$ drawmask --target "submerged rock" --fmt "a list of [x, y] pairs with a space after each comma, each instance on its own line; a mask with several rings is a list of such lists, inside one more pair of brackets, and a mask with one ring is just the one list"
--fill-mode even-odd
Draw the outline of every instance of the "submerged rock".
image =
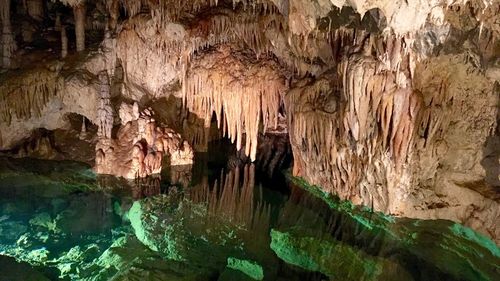
[[[469, 228], [453, 222], [444, 220], [421, 220], [406, 218], [394, 218], [338, 199], [314, 186], [310, 186], [299, 180], [292, 179], [299, 186], [292, 189], [293, 204], [284, 206], [289, 215], [282, 218], [279, 227], [271, 231], [272, 240], [271, 247], [279, 257], [289, 263], [309, 270], [321, 272], [329, 276], [347, 268], [337, 269], [334, 265], [346, 262], [359, 269], [356, 273], [363, 272], [369, 280], [400, 280], [398, 276], [405, 274], [416, 280], [496, 280], [499, 272], [500, 250], [494, 242]], [[362, 267], [360, 263], [377, 264], [378, 270]], [[303, 206], [315, 206], [316, 212], [311, 212]], [[339, 251], [344, 259], [336, 260]], [[311, 192], [316, 198], [307, 195]]]
[[100, 280], [132, 281], [153, 280], [167, 280], [171, 281], [190, 280], [208, 281], [215, 274], [195, 266], [188, 263], [183, 263], [171, 260], [163, 259], [160, 254], [149, 249], [133, 236], [127, 235], [116, 239], [113, 244], [89, 267], [82, 273], [83, 278], [81, 280], [95, 281]]
[[144, 199], [143, 201], [135, 201], [129, 211], [128, 216], [137, 238], [145, 245], [154, 251], [159, 252], [166, 258], [179, 261], [186, 260], [184, 255], [187, 251], [187, 245], [185, 245], [186, 237], [182, 227], [182, 220], [176, 212], [180, 206], [173, 202], [169, 201], [169, 197], [162, 196]]
[[238, 258], [229, 257], [227, 260], [227, 267], [234, 270], [237, 270], [245, 274], [255, 280], [262, 280], [264, 277], [263, 269], [262, 266], [255, 262], [254, 261], [237, 259]]
[[[143, 199], [134, 203], [128, 213], [130, 221], [137, 239], [151, 250], [156, 252], [165, 259], [189, 264], [211, 272], [218, 272], [224, 276], [229, 275], [227, 271], [236, 270], [255, 280], [263, 280], [265, 275], [269, 275], [267, 280], [271, 280], [276, 273], [276, 267], [277, 260], [269, 249], [268, 229], [260, 220], [267, 221], [268, 217], [261, 217], [248, 220], [239, 211], [252, 206], [241, 205], [241, 209], [234, 208], [233, 204], [237, 203], [237, 199], [231, 196], [248, 196], [248, 193], [241, 193], [228, 189], [222, 192], [228, 197], [223, 199], [217, 189], [206, 190], [200, 186], [184, 192], [176, 192]], [[250, 208], [245, 215], [251, 215], [255, 210]]]
[[0, 281], [49, 281], [50, 279], [43, 274], [32, 267], [29, 264], [17, 261], [13, 258], [0, 255], [0, 266], [1, 272], [0, 277]]
[[241, 281], [251, 281], [256, 280], [243, 272], [238, 270], [227, 268], [220, 274], [220, 275], [217, 281], [232, 281], [236, 280]]
[[334, 280], [413, 280], [413, 278], [400, 266], [396, 263], [382, 258], [370, 256], [363, 251], [326, 237], [321, 238], [298, 234], [294, 231], [286, 232], [282, 232], [272, 229], [271, 234], [272, 240], [271, 247], [280, 258], [286, 262], [311, 271], [318, 271], [328, 276]]

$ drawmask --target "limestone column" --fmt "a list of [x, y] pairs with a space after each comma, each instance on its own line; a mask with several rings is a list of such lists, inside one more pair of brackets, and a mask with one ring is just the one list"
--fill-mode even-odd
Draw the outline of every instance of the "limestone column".
[[61, 31], [61, 25], [62, 27], [61, 20], [61, 16], [59, 12], [57, 12], [56, 15], [55, 23], [54, 25], [54, 29], [57, 31]]
[[99, 75], [100, 89], [100, 97], [99, 106], [97, 110], [98, 120], [99, 118], [98, 129], [98, 137], [105, 139], [111, 139], [111, 135], [113, 126], [113, 111], [111, 106], [110, 95], [110, 87], [109, 78], [106, 71], [102, 71]]
[[0, 0], [0, 20], [2, 23], [2, 52], [3, 56], [2, 60], [2, 64], [4, 68], [10, 68], [12, 63], [11, 59], [12, 55], [17, 48], [12, 30], [10, 19], [10, 0]]
[[67, 56], [68, 50], [68, 40], [66, 32], [66, 30], [65, 26], [61, 26], [61, 57], [64, 58]]
[[38, 21], [42, 21], [44, 17], [44, 5], [43, 0], [26, 0], [25, 4], [27, 13], [30, 17]]
[[83, 1], [73, 6], [74, 17], [75, 19], [76, 47], [76, 48], [78, 52], [85, 50], [85, 29], [86, 11], [85, 2]]
[[114, 32], [116, 28], [118, 20], [119, 14], [119, 1], [117, 0], [107, 0], [107, 5], [109, 16], [109, 23], [108, 23], [110, 31]]

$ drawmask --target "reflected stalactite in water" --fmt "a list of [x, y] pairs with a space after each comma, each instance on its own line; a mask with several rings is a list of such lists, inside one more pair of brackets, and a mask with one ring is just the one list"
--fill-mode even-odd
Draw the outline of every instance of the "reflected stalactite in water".
[[155, 196], [161, 194], [161, 175], [153, 175], [145, 178], [138, 178], [134, 180], [134, 185], [132, 188], [132, 196], [134, 200], [139, 200], [148, 197]]
[[206, 204], [208, 213], [207, 220], [207, 224], [213, 219], [223, 218], [233, 223], [244, 227], [252, 236], [256, 233], [261, 233], [263, 237], [268, 235], [270, 227], [271, 205], [263, 201], [262, 186], [255, 187], [255, 166], [252, 164], [248, 164], [243, 167], [238, 167], [231, 170], [226, 173], [223, 170], [211, 189], [208, 177], [204, 177], [201, 183], [189, 192], [189, 198], [195, 203], [201, 203]]
[[[53, 268], [71, 264], [71, 271], [61, 273], [63, 277], [75, 274], [77, 280], [114, 280], [108, 277], [131, 267], [142, 269], [143, 264], [161, 264], [171, 266], [186, 266], [187, 270], [225, 271], [228, 258], [249, 262], [262, 269], [266, 280], [476, 280], [475, 276], [487, 276], [483, 280], [495, 280], [498, 256], [495, 245], [485, 241], [460, 225], [441, 220], [431, 221], [389, 218], [354, 206], [348, 202], [330, 200], [313, 195], [309, 190], [292, 186], [288, 196], [268, 188], [256, 174], [257, 168], [252, 164], [221, 172], [205, 162], [199, 182], [192, 187], [182, 188], [163, 181], [168, 174], [130, 182], [112, 177], [98, 177], [97, 182], [103, 186], [100, 191], [88, 166], [76, 164], [31, 160], [10, 159], [0, 162], [0, 251], [36, 265]], [[187, 262], [174, 265], [157, 253]], [[75, 253], [86, 259], [67, 262]], [[111, 259], [120, 263], [117, 267], [107, 267]], [[96, 187], [85, 191], [81, 179], [87, 179], [85, 187]], [[84, 278], [96, 274], [107, 277], [101, 278]], [[275, 184], [290, 186], [283, 181]], [[130, 183], [132, 188], [122, 188]], [[94, 272], [84, 272], [90, 268]]]
[[143, 178], [139, 178], [132, 180], [131, 179], [117, 178], [113, 176], [105, 175], [99, 175], [97, 178], [97, 182], [98, 186], [104, 190], [112, 191], [115, 190], [126, 190], [130, 192], [130, 196], [135, 200], [139, 200], [144, 198], [158, 195], [162, 193], [161, 186], [161, 175], [151, 175]]
[[155, 174], [142, 178], [131, 179], [119, 178], [107, 175], [98, 175], [96, 179], [97, 180], [97, 184], [101, 189], [110, 191], [124, 189], [129, 190], [133, 199], [138, 200], [148, 197], [156, 196], [160, 194], [168, 194], [171, 189], [177, 186], [184, 188], [188, 187], [192, 179], [192, 165], [183, 165], [181, 166], [173, 166], [169, 167], [161, 174]]
[[167, 172], [169, 177], [168, 179], [170, 183], [174, 185], [178, 185], [184, 188], [188, 187], [191, 182], [192, 178], [192, 170], [193, 166], [191, 165], [182, 165], [178, 166], [171, 166], [166, 169]]
[[308, 228], [308, 233], [320, 239], [334, 239], [357, 248], [362, 248], [369, 254], [376, 256], [390, 257], [391, 253], [401, 245], [392, 244], [394, 237], [386, 237], [391, 232], [382, 225], [378, 225], [380, 221], [378, 213], [373, 213], [372, 217], [356, 216], [351, 216], [345, 213], [341, 206], [337, 207], [339, 210], [333, 209], [320, 199], [310, 194], [305, 190], [292, 184], [290, 197], [284, 205], [280, 214], [278, 225], [281, 228], [287, 228], [301, 225], [301, 227]]

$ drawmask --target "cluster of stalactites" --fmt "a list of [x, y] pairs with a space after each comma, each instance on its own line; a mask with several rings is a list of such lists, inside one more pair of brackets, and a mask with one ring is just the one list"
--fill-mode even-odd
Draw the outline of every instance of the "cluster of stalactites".
[[[142, 0], [122, 0], [121, 2], [124, 9], [128, 16], [132, 17], [144, 10], [150, 10], [152, 17], [158, 21], [158, 23], [176, 21], [184, 15], [188, 13], [190, 14], [199, 12], [204, 9], [218, 6], [223, 1], [215, 0], [193, 0], [189, 1], [179, 0], [163, 0], [152, 2], [154, 1]], [[272, 2], [267, 0], [257, 0], [253, 1], [243, 0], [233, 0], [233, 9], [237, 9], [236, 8], [240, 2], [244, 10], [251, 10], [255, 13], [270, 14], [279, 12], [278, 10]]]
[[72, 7], [80, 5], [85, 4], [85, 1], [87, 0], [59, 0], [64, 4]]
[[252, 160], [256, 160], [257, 140], [261, 118], [264, 129], [277, 127], [280, 103], [280, 94], [285, 90], [285, 80], [277, 73], [277, 66], [269, 62], [252, 63], [236, 59], [228, 48], [204, 55], [201, 59], [193, 61], [192, 65], [183, 83], [183, 100], [188, 110], [205, 120], [205, 127], [209, 127], [213, 112], [217, 119], [218, 127], [223, 130], [223, 134], [228, 136], [236, 144], [238, 151], [242, 146], [243, 135], [245, 132], [245, 152]]
[[246, 13], [235, 13], [231, 11], [221, 11], [221, 12], [199, 21], [187, 30], [188, 38], [181, 38], [187, 43], [172, 40], [169, 36], [159, 37], [163, 41], [156, 44], [159, 49], [163, 51], [172, 51], [170, 50], [163, 50], [163, 46], [168, 47], [173, 46], [174, 50], [190, 57], [196, 52], [205, 48], [219, 44], [234, 43], [242, 43], [251, 50], [258, 56], [270, 52], [272, 45], [266, 36], [265, 31], [271, 29], [278, 31], [283, 31], [284, 27], [283, 19], [280, 15], [257, 16]]
[[414, 68], [413, 56], [410, 56], [413, 39], [411, 33], [404, 36], [396, 35], [388, 31], [381, 33], [372, 33], [365, 30], [343, 27], [332, 29], [331, 26], [323, 30], [316, 29], [306, 34], [294, 34], [289, 31], [283, 30], [283, 33], [288, 36], [288, 47], [293, 55], [289, 60], [284, 62], [293, 69], [296, 74], [301, 77], [308, 73], [312, 74], [316, 76], [317, 72], [314, 66], [318, 66], [317, 61], [321, 61], [321, 65], [325, 65], [329, 68], [335, 65], [344, 58], [355, 53], [360, 53], [377, 58], [382, 63], [377, 66], [380, 69], [398, 72], [402, 69], [407, 69], [405, 65], [410, 64]]
[[209, 46], [213, 46], [217, 44], [233, 43], [242, 44], [253, 51], [257, 57], [271, 51], [272, 45], [266, 35], [266, 30], [272, 29], [278, 31], [283, 30], [283, 19], [280, 15], [258, 16], [245, 13], [234, 13], [230, 11], [226, 11], [209, 17], [199, 22], [188, 30], [190, 37], [186, 52], [190, 56], [196, 52]]
[[374, 158], [380, 158], [387, 153], [396, 169], [400, 169], [406, 161], [411, 150], [416, 129], [420, 126], [422, 101], [421, 95], [408, 87], [400, 87], [397, 78], [397, 73], [389, 70], [381, 70], [383, 62], [379, 62], [369, 57], [357, 55], [347, 58], [338, 65], [338, 76], [321, 79], [316, 83], [298, 88], [288, 94], [286, 102], [289, 119], [289, 128], [295, 155], [302, 157], [302, 161], [295, 161], [294, 174], [301, 175], [315, 171], [325, 171], [325, 182], [315, 182], [327, 186], [331, 186], [342, 198], [353, 198], [358, 191], [356, 188], [364, 174], [360, 172], [373, 163]]
[[54, 97], [61, 96], [64, 92], [64, 79], [60, 76], [58, 72], [51, 71], [47, 69], [36, 69], [15, 79], [10, 79], [8, 83], [0, 83], [0, 117], [2, 121], [10, 124], [13, 115], [18, 119], [28, 119], [34, 116], [38, 118], [42, 116], [42, 111], [48, 102]]
[[413, 40], [411, 35], [399, 36], [389, 32], [381, 34], [371, 33], [364, 30], [360, 30], [348, 28], [340, 28], [326, 32], [325, 36], [332, 48], [332, 56], [334, 60], [339, 60], [351, 53], [356, 53], [360, 52], [367, 56], [373, 56], [383, 63], [377, 65], [377, 71], [386, 70], [398, 72], [402, 69], [406, 69], [401, 65], [409, 62], [405, 61], [413, 58], [410, 56]]
[[[450, 74], [444, 72], [436, 75], [436, 79], [431, 83], [423, 85], [416, 85], [417, 89], [422, 90], [422, 102], [423, 106], [421, 114], [420, 122], [418, 126], [418, 135], [425, 140], [425, 146], [440, 138], [436, 136], [443, 131], [443, 128], [447, 128], [450, 121], [448, 117], [450, 105], [453, 103], [454, 96], [454, 92], [449, 90], [450, 86]], [[466, 59], [464, 63], [469, 63]], [[424, 67], [427, 62], [420, 67]], [[472, 69], [470, 73], [473, 73]]]
[[[344, 118], [344, 128], [353, 138], [356, 143], [371, 143], [371, 147], [367, 150], [374, 152], [376, 149], [375, 145], [382, 144], [383, 150], [388, 150], [397, 166], [401, 165], [406, 159], [415, 128], [417, 124], [418, 116], [421, 105], [421, 96], [408, 87], [401, 87], [397, 76], [399, 72], [384, 71], [377, 73], [376, 62], [361, 58], [345, 61], [339, 65], [343, 79], [343, 98], [348, 101], [346, 114]], [[377, 120], [377, 134], [369, 136], [373, 124], [370, 124], [370, 120]], [[377, 138], [377, 142], [373, 142], [375, 135]]]
[[[157, 8], [151, 10], [159, 13], [153, 12], [153, 16], [149, 25], [153, 26], [157, 30], [155, 38], [143, 38], [143, 40], [154, 40], [151, 50], [156, 52], [168, 62], [184, 63], [189, 62], [190, 57], [196, 52], [209, 46], [228, 43], [243, 43], [258, 55], [269, 52], [272, 46], [264, 34], [266, 30], [272, 28], [278, 31], [283, 31], [285, 23], [283, 17], [277, 14], [263, 15], [256, 15], [246, 12], [236, 13], [230, 10], [224, 9], [220, 9], [214, 14], [199, 20], [193, 25], [186, 29], [180, 25], [176, 24], [173, 19], [164, 19], [159, 16], [165, 13], [159, 12]], [[138, 13], [140, 9], [134, 7], [131, 3], [128, 7]], [[199, 6], [195, 0], [191, 5]], [[141, 1], [129, 1], [132, 3], [141, 3]], [[135, 27], [133, 20], [129, 27]]]

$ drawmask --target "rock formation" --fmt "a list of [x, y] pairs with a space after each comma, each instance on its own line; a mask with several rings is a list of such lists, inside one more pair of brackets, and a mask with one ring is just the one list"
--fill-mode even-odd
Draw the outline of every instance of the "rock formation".
[[98, 137], [104, 139], [110, 139], [112, 131], [113, 125], [113, 110], [111, 106], [110, 95], [110, 88], [108, 74], [104, 71], [99, 74], [99, 78], [100, 90], [99, 92], [100, 96], [99, 107], [97, 108], [98, 126]]
[[86, 0], [62, 0], [63, 3], [71, 6], [73, 10], [75, 26], [76, 42], [76, 50], [81, 51], [85, 50], [85, 32], [86, 10]]
[[64, 58], [67, 56], [68, 52], [68, 40], [66, 31], [66, 27], [65, 26], [61, 26], [61, 57]]
[[[499, 174], [498, 127], [500, 64], [499, 2], [492, 0], [410, 0], [406, 1], [326, 0], [219, 0], [103, 1], [63, 0], [73, 11], [53, 1], [26, 1], [25, 9], [8, 7], [12, 1], [0, 1], [0, 12], [2, 27], [2, 71], [0, 78], [0, 149], [12, 149], [27, 141], [35, 129], [69, 130], [68, 114], [79, 114], [87, 120], [87, 126], [97, 126], [97, 135], [88, 131], [86, 140], [96, 145], [96, 172], [132, 178], [158, 173], [166, 156], [174, 166], [193, 162], [193, 147], [205, 151], [209, 141], [227, 137], [253, 161], [261, 159], [282, 159], [271, 155], [257, 156], [259, 140], [272, 133], [287, 133], [293, 157], [293, 174], [343, 199], [394, 215], [431, 219], [444, 218], [465, 224], [496, 240], [500, 239]], [[51, 23], [49, 28], [31, 23], [41, 19]], [[68, 39], [76, 38], [76, 47]]]
[[200, 60], [195, 59], [185, 80], [183, 97], [189, 111], [205, 119], [205, 127], [209, 127], [213, 113], [217, 117], [218, 128], [236, 144], [237, 149], [241, 150], [243, 134], [245, 134], [245, 152], [252, 160], [256, 160], [257, 142], [261, 115], [264, 133], [269, 128], [276, 128], [278, 124], [278, 111], [280, 104], [280, 98], [285, 89], [285, 79], [277, 74], [277, 66], [267, 62], [263, 62], [250, 65], [244, 62], [245, 57], [237, 58], [238, 54], [232, 54], [231, 48], [224, 48], [211, 54], [207, 54]]
[[[185, 141], [183, 141], [180, 135], [169, 128], [157, 126], [150, 110], [146, 109], [138, 116], [138, 108], [136, 103], [132, 110], [126, 109], [128, 105], [121, 105], [120, 115], [123, 119], [123, 124], [117, 132], [115, 140], [105, 134], [101, 135], [96, 147], [96, 158], [95, 171], [100, 174], [106, 174], [120, 176], [125, 178], [132, 179], [160, 173], [164, 157], [168, 158], [168, 164], [172, 166], [189, 165], [193, 163], [194, 153], [190, 145]], [[132, 112], [132, 116], [126, 114]]]
[[16, 43], [14, 39], [14, 34], [12, 30], [11, 21], [11, 1], [7, 0], [3, 0], [0, 3], [0, 20], [2, 24], [2, 66], [5, 68], [10, 68], [12, 63], [11, 58], [13, 53], [16, 49]]

